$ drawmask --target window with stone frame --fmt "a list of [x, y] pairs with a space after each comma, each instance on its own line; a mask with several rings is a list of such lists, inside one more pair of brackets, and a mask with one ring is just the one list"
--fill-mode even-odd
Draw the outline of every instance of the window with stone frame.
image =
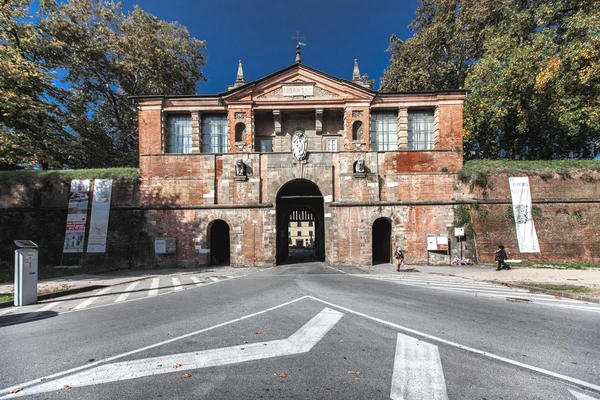
[[228, 124], [226, 115], [207, 115], [202, 117], [202, 151], [205, 153], [222, 153], [229, 152]]
[[364, 141], [363, 129], [363, 125], [361, 121], [355, 121], [352, 126], [352, 140], [361, 142]]
[[434, 118], [434, 110], [409, 110], [408, 115], [408, 150], [434, 150], [434, 134], [433, 130]]
[[191, 115], [179, 114], [173, 114], [171, 115], [167, 115], [166, 131], [166, 140], [165, 153], [192, 153], [192, 132]]
[[326, 139], [325, 148], [326, 152], [337, 152], [338, 150], [338, 142], [337, 138], [328, 138]]
[[371, 147], [372, 150], [381, 151], [398, 150], [397, 118], [397, 111], [371, 111], [370, 129]]
[[256, 140], [256, 150], [259, 152], [272, 152], [273, 150], [272, 146], [273, 142], [272, 143], [272, 138], [269, 137], [265, 138], [257, 137]]

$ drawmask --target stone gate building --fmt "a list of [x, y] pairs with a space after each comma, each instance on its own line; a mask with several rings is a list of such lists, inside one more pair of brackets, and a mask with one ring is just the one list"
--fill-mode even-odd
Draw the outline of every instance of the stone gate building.
[[369, 264], [389, 261], [394, 247], [399, 246], [406, 251], [408, 262], [427, 262], [427, 234], [450, 234], [454, 219], [453, 184], [463, 163], [462, 114], [465, 92], [453, 90], [429, 92], [381, 93], [373, 90], [361, 80], [356, 60], [351, 81], [337, 78], [302, 64], [296, 63], [261, 79], [246, 84], [240, 61], [236, 82], [226, 91], [217, 95], [147, 96], [134, 98], [139, 112], [139, 158], [143, 206], [146, 210], [147, 231], [154, 238], [174, 238], [174, 251], [156, 255], [157, 265], [203, 265], [229, 263], [235, 266], [264, 266], [287, 262], [289, 258], [289, 228], [292, 221], [312, 221], [314, 228], [314, 257], [330, 264]]

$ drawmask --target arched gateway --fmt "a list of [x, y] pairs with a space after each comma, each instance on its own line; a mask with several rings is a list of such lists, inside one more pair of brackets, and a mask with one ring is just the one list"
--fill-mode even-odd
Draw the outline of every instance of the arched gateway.
[[[290, 221], [295, 220], [297, 215], [310, 215], [306, 220], [307, 223], [314, 222], [314, 240], [311, 235], [310, 247], [312, 260], [325, 261], [324, 213], [324, 203], [323, 196], [317, 185], [311, 181], [304, 179], [295, 179], [288, 182], [281, 187], [277, 195], [276, 204], [277, 231], [276, 242], [276, 258], [277, 264], [299, 261], [293, 259], [289, 260], [290, 253], [289, 252], [288, 241]], [[297, 222], [302, 222], [302, 219]]]

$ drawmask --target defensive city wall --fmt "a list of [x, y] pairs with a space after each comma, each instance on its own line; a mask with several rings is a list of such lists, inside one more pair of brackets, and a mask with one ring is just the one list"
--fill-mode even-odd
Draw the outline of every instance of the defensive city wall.
[[[352, 174], [349, 169], [341, 169], [339, 182], [328, 192], [323, 188], [325, 197], [345, 190], [360, 193], [360, 202], [377, 202], [375, 209], [350, 202], [329, 201], [326, 212], [337, 216], [334, 223], [325, 223], [325, 233], [332, 239], [325, 250], [325, 260], [332, 264], [371, 264], [372, 224], [380, 216], [392, 221], [394, 239], [406, 250], [409, 263], [427, 263], [426, 234], [447, 234], [451, 239], [451, 257], [457, 253], [457, 246], [453, 233], [454, 226], [466, 226], [464, 256], [476, 258], [481, 262], [492, 262], [498, 244], [505, 244], [512, 258], [536, 261], [579, 262], [600, 263], [600, 184], [600, 174], [592, 170], [536, 174], [528, 171], [509, 173], [516, 176], [529, 175], [533, 204], [532, 212], [542, 253], [519, 254], [506, 173], [474, 174], [465, 173], [471, 166], [487, 162], [470, 161], [462, 171], [448, 172], [399, 173], [394, 169], [381, 174], [385, 165], [397, 165], [387, 154], [367, 153], [367, 164], [371, 171], [381, 172], [362, 180], [344, 179]], [[342, 166], [352, 158], [351, 154], [333, 154], [315, 155], [327, 168], [311, 167], [301, 171], [299, 165], [278, 176], [271, 187], [250, 181], [261, 175], [260, 163], [290, 162], [283, 155], [269, 154], [271, 161], [256, 155], [254, 175], [242, 184], [235, 182], [230, 173], [218, 165], [234, 161], [235, 155], [224, 154], [216, 156], [195, 156], [207, 161], [204, 168], [214, 179], [213, 190], [202, 189], [201, 193], [215, 193], [210, 199], [210, 211], [206, 211], [206, 203], [193, 204], [189, 192], [201, 191], [193, 180], [177, 179], [155, 182], [143, 179], [125, 180], [114, 179], [106, 254], [64, 254], [63, 264], [107, 265], [119, 267], [195, 266], [209, 264], [208, 255], [197, 250], [207, 247], [209, 224], [214, 219], [224, 219], [231, 227], [231, 263], [237, 266], [274, 265], [275, 230], [272, 205], [279, 186], [296, 175], [320, 183], [332, 165]], [[7, 270], [13, 267], [13, 239], [30, 239], [40, 244], [40, 265], [60, 265], [65, 231], [69, 187], [68, 180], [20, 182], [3, 179], [0, 188], [0, 268]], [[176, 254], [154, 254], [154, 237], [172, 235], [176, 240]], [[429, 252], [429, 263], [448, 263], [448, 257], [442, 252]], [[230, 201], [241, 197], [249, 207]], [[397, 186], [386, 179], [389, 174], [393, 175]], [[515, 162], [505, 162], [507, 168]]]

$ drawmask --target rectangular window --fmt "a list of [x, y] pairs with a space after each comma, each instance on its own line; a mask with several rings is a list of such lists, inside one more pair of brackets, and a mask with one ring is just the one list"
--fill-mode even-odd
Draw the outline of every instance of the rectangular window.
[[297, 231], [297, 236], [302, 236], [302, 235], [301, 231]]
[[434, 115], [433, 110], [429, 110], [409, 111], [408, 116], [408, 150], [433, 150], [434, 146], [433, 131], [433, 125]]
[[300, 240], [296, 240], [296, 246], [303, 246], [303, 241], [301, 238]]
[[326, 151], [329, 152], [337, 152], [338, 150], [338, 143], [337, 139], [326, 139]]
[[313, 235], [313, 231], [309, 231], [309, 236], [312, 237]]
[[298, 227], [302, 227], [302, 222], [299, 221], [297, 224]]
[[308, 224], [309, 227], [312, 227], [313, 225], [313, 221], [309, 221]]
[[215, 115], [213, 116], [207, 116], [203, 117], [202, 132], [202, 151], [206, 153], [224, 153], [229, 151], [228, 128], [227, 117], [224, 115]]
[[166, 150], [167, 153], [192, 153], [192, 138], [191, 119], [191, 115], [167, 115], [167, 127]]
[[257, 138], [257, 146], [256, 146], [259, 152], [272, 152], [272, 139], [270, 138]]
[[373, 111], [371, 114], [370, 128], [371, 146], [371, 150], [381, 151], [398, 150], [397, 119], [397, 111]]

